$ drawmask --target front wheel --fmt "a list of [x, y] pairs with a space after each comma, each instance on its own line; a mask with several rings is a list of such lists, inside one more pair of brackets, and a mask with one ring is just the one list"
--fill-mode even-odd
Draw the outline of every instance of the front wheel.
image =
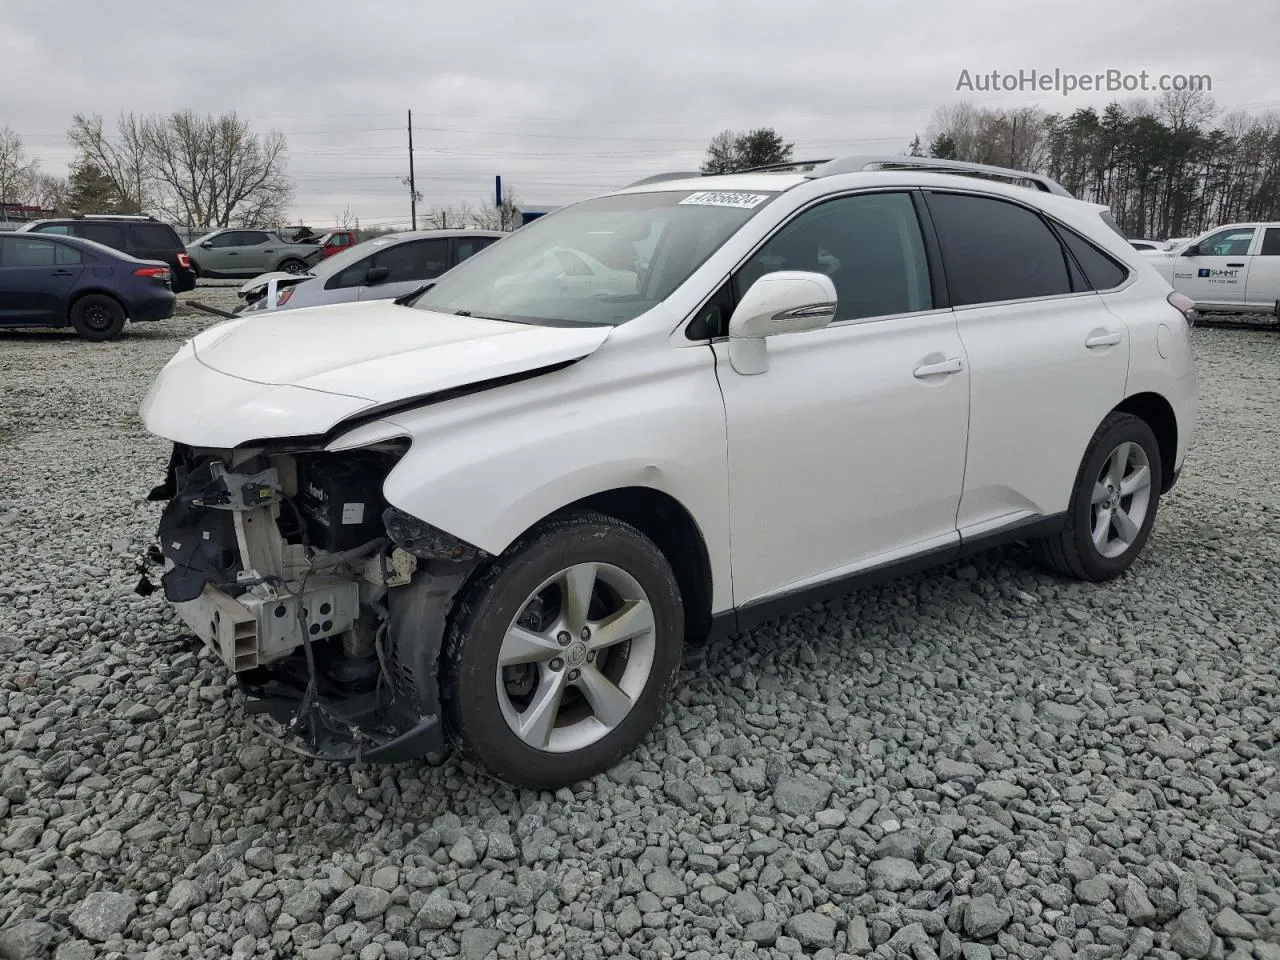
[[607, 770], [643, 740], [661, 714], [680, 663], [684, 622], [682, 598], [670, 565], [659, 549], [637, 529], [609, 517], [585, 512], [546, 521], [518, 541], [470, 584], [455, 606], [442, 655], [441, 690], [447, 729], [460, 752], [511, 784], [546, 789], [565, 787]]
[[1089, 444], [1076, 481], [1064, 529], [1058, 534], [1032, 543], [1037, 559], [1054, 571], [1083, 580], [1100, 582], [1119, 576], [1131, 566], [1144, 547], [1155, 520], [1162, 483], [1162, 463], [1157, 439], [1146, 422], [1132, 414], [1113, 413], [1103, 421]]

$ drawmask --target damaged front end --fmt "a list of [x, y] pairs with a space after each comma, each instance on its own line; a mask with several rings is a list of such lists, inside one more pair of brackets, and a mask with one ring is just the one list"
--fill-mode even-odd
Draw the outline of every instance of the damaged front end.
[[346, 452], [196, 449], [175, 444], [165, 481], [148, 498], [166, 502], [151, 560], [164, 565], [160, 586], [186, 625], [220, 657], [247, 696], [247, 712], [260, 716], [268, 733], [298, 752], [321, 759], [395, 762], [421, 757], [438, 764], [448, 753], [440, 715], [436, 669], [446, 621], [454, 596], [484, 553], [386, 504], [381, 491], [386, 476], [408, 449], [408, 441], [398, 440]]

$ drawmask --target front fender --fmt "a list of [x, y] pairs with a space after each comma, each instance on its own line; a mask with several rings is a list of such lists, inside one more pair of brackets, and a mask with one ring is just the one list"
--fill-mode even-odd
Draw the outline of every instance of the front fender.
[[572, 367], [545, 376], [389, 418], [413, 438], [413, 445], [388, 476], [383, 491], [388, 503], [491, 554], [500, 554], [521, 534], [547, 516], [583, 498], [625, 487], [646, 487], [669, 495], [689, 511], [705, 539], [713, 577], [713, 606], [717, 611], [731, 606], [728, 531], [726, 426], [711, 351], [703, 347], [611, 350], [606, 347]]

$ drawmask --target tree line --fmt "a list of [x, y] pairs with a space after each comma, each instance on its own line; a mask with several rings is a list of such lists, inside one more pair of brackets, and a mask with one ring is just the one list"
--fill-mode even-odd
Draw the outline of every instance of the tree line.
[[[927, 131], [930, 156], [1007, 166], [1051, 176], [1080, 199], [1107, 205], [1123, 230], [1131, 237], [1161, 238], [1197, 235], [1225, 223], [1280, 220], [1280, 113], [1220, 112], [1204, 92], [1186, 91], [1166, 94], [1153, 102], [1143, 99], [1107, 104], [1101, 111], [1089, 106], [1064, 115], [1035, 109], [1001, 110], [962, 104], [937, 109]], [[918, 137], [910, 152], [921, 153]]]
[[[923, 139], [917, 135], [903, 154], [976, 162], [1044, 174], [1060, 182], [1079, 199], [1107, 205], [1123, 230], [1131, 237], [1161, 238], [1197, 235], [1225, 223], [1280, 220], [1280, 113], [1219, 112], [1209, 95], [1198, 91], [1170, 92], [1153, 101], [1142, 99], [1110, 103], [1103, 108], [1085, 107], [1064, 115], [1033, 108], [985, 108], [965, 102], [936, 109]], [[792, 160], [793, 146], [768, 127], [742, 134], [726, 130], [710, 141], [702, 167], [703, 173], [724, 173]]]
[[278, 223], [283, 217], [294, 190], [286, 171], [287, 144], [282, 132], [255, 133], [235, 112], [204, 116], [189, 110], [160, 115], [121, 114], [110, 131], [100, 115], [75, 114], [67, 136], [77, 154], [66, 179], [44, 173], [27, 152], [19, 134], [7, 127], [0, 128], [0, 203], [30, 205], [57, 212], [137, 214], [155, 213], [180, 224], [221, 227]]

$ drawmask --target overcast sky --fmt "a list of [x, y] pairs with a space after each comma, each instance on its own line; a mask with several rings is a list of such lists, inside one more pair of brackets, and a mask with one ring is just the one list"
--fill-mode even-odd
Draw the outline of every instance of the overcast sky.
[[1210, 75], [1216, 103], [1258, 112], [1280, 108], [1279, 2], [1242, 0], [1220, 7], [1199, 0], [1023, 2], [1019, 0], [919, 0], [903, 5], [862, 0], [474, 0], [458, 3], [393, 0], [308, 0], [304, 3], [236, 0], [162, 5], [124, 0], [0, 0], [0, 124], [14, 128], [46, 171], [64, 174], [73, 156], [65, 137], [73, 113], [166, 112], [190, 107], [201, 112], [237, 111], [258, 130], [281, 129], [289, 140], [289, 168], [296, 180], [295, 217], [322, 226], [347, 207], [367, 224], [408, 222], [406, 109], [414, 109], [416, 171], [425, 206], [491, 201], [495, 173], [530, 207], [560, 204], [661, 170], [697, 168], [709, 137], [722, 129], [774, 125], [802, 157], [905, 150], [913, 135], [924, 132], [935, 107], [960, 100], [1061, 110], [1126, 98], [1132, 94], [956, 91], [961, 72], [1137, 72]]

